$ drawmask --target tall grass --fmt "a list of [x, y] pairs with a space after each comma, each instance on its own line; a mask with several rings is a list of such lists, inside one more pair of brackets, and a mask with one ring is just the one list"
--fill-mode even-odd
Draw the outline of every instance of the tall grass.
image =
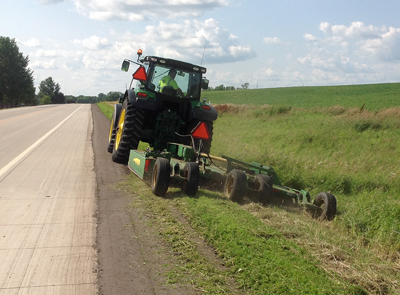
[[[322, 191], [329, 191], [337, 196], [339, 207], [339, 219], [348, 227], [369, 241], [376, 241], [396, 251], [400, 251], [400, 140], [400, 108], [393, 108], [372, 112], [364, 110], [339, 108], [303, 109], [287, 109], [283, 112], [274, 111], [275, 107], [241, 107], [241, 112], [234, 112], [235, 106], [230, 106], [232, 112], [222, 112], [214, 125], [214, 134], [212, 153], [216, 155], [227, 155], [248, 162], [255, 161], [274, 167], [284, 184], [299, 189], [307, 189], [314, 195]], [[221, 106], [223, 110], [227, 106]]]

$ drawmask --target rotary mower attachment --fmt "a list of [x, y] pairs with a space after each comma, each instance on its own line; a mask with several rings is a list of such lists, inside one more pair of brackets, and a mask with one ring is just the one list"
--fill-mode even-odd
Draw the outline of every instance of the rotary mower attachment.
[[175, 180], [179, 183], [183, 192], [190, 196], [196, 195], [200, 181], [222, 187], [227, 198], [240, 204], [245, 196], [266, 206], [274, 201], [288, 201], [309, 211], [314, 218], [321, 220], [332, 220], [336, 214], [336, 197], [329, 193], [321, 192], [312, 203], [310, 195], [306, 190], [298, 190], [283, 186], [273, 168], [254, 162], [249, 164], [226, 156], [218, 157], [199, 152], [201, 149], [202, 139], [206, 139], [207, 128], [201, 121], [191, 134], [198, 140], [199, 148], [176, 143], [167, 143], [167, 149], [161, 152], [152, 151], [148, 149], [145, 151], [131, 150], [128, 165], [129, 169], [142, 179], [150, 181], [152, 192], [158, 196], [164, 196], [167, 192], [171, 179]]

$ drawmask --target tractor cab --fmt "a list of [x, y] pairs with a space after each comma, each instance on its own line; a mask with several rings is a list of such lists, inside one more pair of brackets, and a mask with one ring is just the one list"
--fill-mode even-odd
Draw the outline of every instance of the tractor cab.
[[[149, 56], [141, 57], [141, 50], [138, 53], [138, 62], [133, 62], [133, 63], [140, 65], [133, 75], [133, 79], [138, 81], [136, 88], [139, 90], [145, 91], [151, 96], [164, 97], [183, 98], [194, 101], [200, 101], [201, 89], [208, 89], [208, 80], [202, 76], [206, 73], [206, 68], [180, 61], [154, 56]], [[128, 71], [131, 60], [125, 60], [122, 66], [122, 71]]]
[[[202, 152], [209, 153], [212, 139], [213, 122], [217, 119], [218, 114], [215, 108], [208, 103], [206, 99], [201, 100], [201, 89], [208, 89], [208, 80], [203, 76], [206, 72], [206, 68], [181, 61], [155, 56], [141, 56], [142, 52], [139, 49], [137, 62], [125, 58], [121, 70], [127, 72], [131, 63], [138, 66], [133, 72], [133, 78], [129, 88], [119, 102], [122, 108], [126, 104], [127, 126], [132, 126], [132, 130], [140, 127], [140, 131], [136, 130], [135, 134], [141, 134], [137, 141], [147, 142], [155, 150], [164, 150], [169, 142], [173, 142], [188, 145], [197, 144], [202, 141]], [[201, 139], [192, 138], [191, 132], [202, 121], [207, 127], [210, 137]], [[136, 144], [129, 149], [137, 149]], [[135, 80], [136, 85], [132, 87]]]

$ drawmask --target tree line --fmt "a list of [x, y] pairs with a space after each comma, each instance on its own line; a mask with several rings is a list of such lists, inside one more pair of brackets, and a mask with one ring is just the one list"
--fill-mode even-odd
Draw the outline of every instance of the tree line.
[[96, 103], [100, 101], [114, 101], [119, 99], [123, 94], [120, 92], [99, 93], [98, 96], [89, 96], [79, 95], [81, 96], [64, 95], [61, 91], [61, 86], [54, 81], [51, 76], [41, 82], [38, 88], [39, 91], [36, 95], [36, 89], [34, 85], [33, 71], [28, 67], [29, 63], [29, 57], [22, 54], [15, 40], [8, 37], [0, 36], [0, 109], [28, 105], [51, 104], [78, 103]]
[[248, 89], [249, 85], [249, 83], [245, 83], [241, 85], [241, 88], [236, 88], [233, 86], [225, 86], [222, 84], [213, 88], [214, 87], [210, 87], [206, 90], [209, 91], [218, 91], [231, 90]]

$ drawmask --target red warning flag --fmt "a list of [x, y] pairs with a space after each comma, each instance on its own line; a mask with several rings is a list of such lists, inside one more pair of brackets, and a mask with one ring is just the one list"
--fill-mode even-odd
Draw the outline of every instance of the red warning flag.
[[205, 122], [200, 122], [193, 130], [191, 133], [192, 133], [193, 138], [207, 140], [210, 138], [208, 129]]
[[140, 66], [133, 75], [133, 78], [140, 81], [146, 81], [147, 79], [147, 75], [144, 67], [142, 66]]

